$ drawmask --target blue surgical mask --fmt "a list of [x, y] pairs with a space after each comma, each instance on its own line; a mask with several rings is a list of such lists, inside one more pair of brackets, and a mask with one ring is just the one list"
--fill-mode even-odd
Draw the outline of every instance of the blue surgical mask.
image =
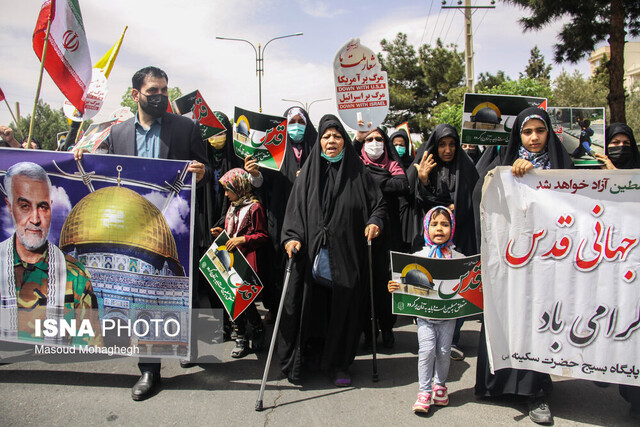
[[297, 123], [287, 124], [287, 131], [289, 138], [296, 142], [297, 142], [301, 141], [304, 135], [306, 127], [306, 125]]
[[400, 157], [404, 156], [406, 152], [406, 147], [398, 145], [395, 147]]

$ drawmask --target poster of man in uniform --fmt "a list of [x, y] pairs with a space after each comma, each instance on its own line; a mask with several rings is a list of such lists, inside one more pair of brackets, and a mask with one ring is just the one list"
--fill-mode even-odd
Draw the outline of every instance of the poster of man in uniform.
[[521, 111], [529, 107], [538, 107], [546, 110], [547, 104], [546, 98], [504, 95], [466, 93], [464, 97], [463, 116], [463, 121], [461, 135], [461, 144], [490, 145], [504, 145], [508, 143], [512, 125]]
[[480, 255], [468, 257], [451, 259], [437, 259], [396, 252], [391, 252], [392, 280], [400, 284], [400, 289], [392, 293], [393, 313], [403, 315], [417, 316], [429, 319], [454, 319], [482, 313], [483, 305], [483, 299]]
[[489, 357], [493, 371], [505, 368], [528, 369], [560, 376], [640, 386], [640, 291], [638, 274], [640, 266], [640, 224], [636, 218], [640, 208], [640, 175], [637, 170], [596, 171], [586, 170], [577, 175], [571, 171], [531, 171], [521, 178], [514, 178], [509, 167], [499, 167], [487, 175], [480, 210], [482, 221], [482, 247], [484, 297], [484, 315]]
[[[186, 171], [189, 162], [108, 155], [86, 155], [81, 162], [76, 162], [71, 153], [0, 149], [0, 181], [3, 193], [0, 199], [0, 275], [3, 279], [0, 327], [2, 341], [48, 343], [47, 338], [64, 338], [62, 326], [81, 317], [82, 311], [97, 310], [99, 326], [77, 323], [67, 335], [100, 335], [109, 353], [134, 355], [128, 351], [136, 347], [134, 354], [155, 357], [188, 357], [191, 297], [191, 258], [194, 194], [191, 174]], [[37, 320], [23, 316], [39, 308], [43, 309]], [[59, 339], [53, 344], [66, 344], [65, 340]]]

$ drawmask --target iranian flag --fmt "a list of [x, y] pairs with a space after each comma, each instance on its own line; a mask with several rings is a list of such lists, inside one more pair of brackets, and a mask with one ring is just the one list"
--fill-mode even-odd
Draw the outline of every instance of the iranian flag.
[[46, 55], [44, 62], [44, 67], [61, 91], [77, 110], [83, 113], [86, 93], [92, 76], [92, 68], [90, 55], [79, 5], [77, 0], [46, 0], [42, 5], [33, 36], [33, 47], [38, 58], [42, 60], [48, 22], [51, 19], [51, 24]]

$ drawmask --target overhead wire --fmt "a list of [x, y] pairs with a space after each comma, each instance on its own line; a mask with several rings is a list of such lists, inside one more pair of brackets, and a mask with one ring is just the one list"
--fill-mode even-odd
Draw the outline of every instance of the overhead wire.
[[434, 0], [431, 0], [430, 7], [426, 17], [425, 23], [422, 35], [420, 42], [420, 46], [422, 45], [426, 31], [427, 26], [429, 19], [430, 13], [432, 9], [433, 3]]

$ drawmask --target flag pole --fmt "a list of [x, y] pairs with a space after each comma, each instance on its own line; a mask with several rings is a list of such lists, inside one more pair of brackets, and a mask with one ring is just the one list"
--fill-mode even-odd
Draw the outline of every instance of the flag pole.
[[31, 117], [29, 127], [27, 142], [27, 150], [30, 146], [34, 120], [36, 112], [36, 108], [38, 103], [41, 87], [45, 61], [48, 44], [48, 41], [50, 33], [51, 21], [52, 23], [51, 15], [49, 15], [43, 49], [42, 54], [41, 64], [39, 78], [35, 100]]
[[4, 100], [11, 115], [16, 125], [16, 129], [21, 140], [23, 139], [23, 136], [20, 130], [18, 122], [5, 96], [5, 98]]

